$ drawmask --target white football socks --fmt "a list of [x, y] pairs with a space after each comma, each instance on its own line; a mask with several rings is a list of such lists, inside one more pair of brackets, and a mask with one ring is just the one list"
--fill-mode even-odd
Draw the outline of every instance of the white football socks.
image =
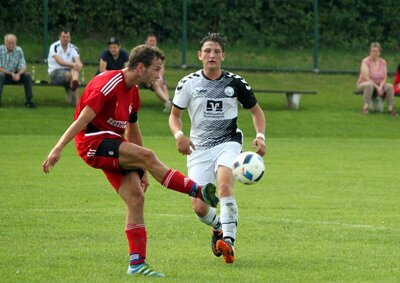
[[235, 198], [232, 196], [228, 197], [225, 197], [220, 199], [220, 203], [221, 209], [220, 216], [222, 225], [223, 235], [224, 238], [228, 237], [232, 239], [234, 242], [236, 235], [237, 230], [238, 214], [238, 209]]
[[212, 207], [209, 207], [209, 210], [207, 214], [203, 217], [199, 217], [199, 220], [208, 225], [214, 227], [214, 229], [219, 231], [221, 228], [220, 218], [218, 217], [216, 208]]

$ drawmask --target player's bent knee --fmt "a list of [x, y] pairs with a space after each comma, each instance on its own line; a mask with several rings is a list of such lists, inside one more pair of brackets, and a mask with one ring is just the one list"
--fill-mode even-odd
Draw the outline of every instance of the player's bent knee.
[[156, 155], [153, 151], [149, 150], [145, 150], [143, 154], [143, 159], [145, 167], [148, 170], [150, 170], [159, 163], [159, 161]]

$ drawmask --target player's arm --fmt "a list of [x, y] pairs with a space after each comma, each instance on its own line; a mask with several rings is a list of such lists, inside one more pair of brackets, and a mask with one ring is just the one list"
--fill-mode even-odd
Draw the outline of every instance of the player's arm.
[[266, 152], [265, 139], [265, 134], [266, 122], [264, 113], [259, 104], [257, 104], [251, 108], [250, 109], [252, 117], [254, 127], [256, 131], [256, 137], [253, 141], [253, 146], [258, 147], [258, 151], [257, 152], [260, 156], [264, 156]]
[[70, 68], [73, 68], [74, 64], [73, 62], [68, 62], [64, 61], [60, 55], [56, 54], [53, 56], [55, 60], [59, 65]]
[[182, 130], [183, 123], [182, 122], [182, 116], [183, 110], [180, 109], [174, 106], [173, 105], [169, 118], [169, 123], [170, 129], [176, 140], [177, 149], [181, 154], [188, 155], [195, 149], [195, 147], [191, 140], [185, 136]]
[[139, 125], [138, 126], [138, 122], [133, 122], [135, 123], [128, 123], [126, 137], [128, 141], [129, 142], [142, 146], [143, 146], [143, 141]]
[[105, 71], [106, 71], [107, 66], [107, 62], [101, 58], [100, 57], [99, 64], [99, 72], [101, 73]]
[[78, 55], [74, 57], [74, 66], [73, 68], [80, 72], [82, 70], [83, 66], [83, 64], [81, 60], [79, 55]]
[[53, 166], [58, 162], [61, 157], [61, 153], [64, 147], [81, 131], [87, 126], [89, 122], [93, 120], [96, 115], [95, 111], [91, 107], [87, 106], [82, 110], [79, 116], [69, 127], [64, 133], [56, 144], [50, 152], [46, 160], [42, 164], [44, 173], [48, 173]]

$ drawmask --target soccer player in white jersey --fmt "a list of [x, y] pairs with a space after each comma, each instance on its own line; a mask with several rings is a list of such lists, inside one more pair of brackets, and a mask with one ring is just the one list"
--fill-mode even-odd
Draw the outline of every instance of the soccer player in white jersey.
[[[208, 206], [196, 200], [192, 201], [193, 208], [200, 220], [206, 224], [213, 227], [211, 246], [215, 257], [223, 255], [225, 263], [233, 263], [235, 258], [234, 251], [234, 244], [237, 230], [238, 214], [238, 208], [233, 193], [234, 178], [232, 172], [233, 161], [240, 153], [242, 149], [242, 132], [237, 128], [238, 108], [238, 102], [246, 109], [250, 110], [256, 134], [253, 143], [259, 155], [264, 156], [266, 152], [265, 141], [265, 116], [257, 101], [251, 88], [245, 80], [239, 76], [221, 69], [221, 64], [225, 57], [225, 50], [226, 38], [216, 33], [211, 33], [201, 40], [198, 55], [199, 60], [203, 63], [203, 68], [183, 78], [179, 83], [175, 91], [172, 110], [169, 117], [169, 124], [171, 131], [175, 137], [178, 151], [182, 154], [187, 155], [188, 176], [201, 185], [211, 182], [216, 182], [220, 201], [220, 216], [218, 216], [216, 208]], [[182, 131], [182, 113], [187, 108], [191, 123], [190, 135], [186, 136]]]

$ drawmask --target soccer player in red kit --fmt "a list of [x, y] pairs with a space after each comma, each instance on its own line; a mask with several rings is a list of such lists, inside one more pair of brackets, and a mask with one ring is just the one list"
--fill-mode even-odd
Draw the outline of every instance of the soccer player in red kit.
[[178, 171], [169, 168], [159, 160], [153, 151], [143, 147], [141, 132], [137, 122], [138, 118], [137, 114], [140, 107], [140, 100], [137, 85], [143, 83], [147, 84], [157, 79], [165, 58], [164, 54], [160, 49], [146, 45], [139, 45], [131, 51], [127, 67], [122, 70], [103, 72], [91, 80], [85, 89], [77, 106], [73, 122], [60, 138], [43, 163], [43, 171], [47, 174], [60, 158], [63, 149], [75, 136], [75, 142], [78, 153], [85, 162], [92, 167], [102, 169], [110, 183], [126, 203], [126, 225], [125, 230], [129, 244], [130, 262], [128, 269], [128, 274], [139, 274], [156, 277], [160, 277], [165, 275], [152, 269], [145, 261], [147, 236], [144, 221], [144, 194], [148, 186], [147, 171], [165, 187], [200, 199], [209, 205], [216, 207], [219, 200], [215, 195], [216, 187], [212, 184], [208, 184], [202, 187]]

